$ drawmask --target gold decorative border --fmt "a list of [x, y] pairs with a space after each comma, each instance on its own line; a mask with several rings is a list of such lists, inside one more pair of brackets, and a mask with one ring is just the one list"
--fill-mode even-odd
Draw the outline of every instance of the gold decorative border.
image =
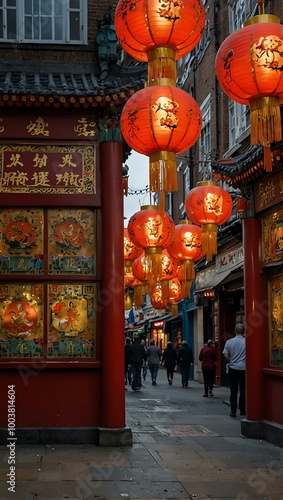
[[[91, 195], [96, 193], [96, 147], [93, 145], [49, 145], [19, 144], [15, 145], [5, 144], [0, 146], [0, 193], [55, 194], [78, 194]], [[60, 153], [73, 154], [77, 153], [82, 155], [83, 160], [82, 165], [82, 176], [79, 185], [73, 186], [33, 186], [29, 185], [5, 186], [3, 180], [4, 161], [3, 163], [4, 152], [19, 153], [23, 152], [40, 153]]]

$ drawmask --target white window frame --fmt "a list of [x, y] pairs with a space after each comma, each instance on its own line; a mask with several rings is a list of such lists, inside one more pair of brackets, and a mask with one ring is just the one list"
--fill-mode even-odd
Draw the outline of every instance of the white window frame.
[[249, 112], [249, 107], [241, 104], [229, 98], [229, 149], [232, 149], [240, 139], [241, 135], [247, 131], [250, 125]]
[[184, 171], [184, 194], [186, 195], [190, 190], [190, 185], [191, 173], [189, 165], [188, 167], [187, 165]]
[[229, 29], [231, 33], [241, 28], [244, 21], [250, 17], [254, 15], [257, 7], [257, 0], [228, 0], [229, 16]]
[[[71, 8], [70, 4], [72, 0], [50, 0], [52, 11], [50, 15], [45, 11], [46, 0], [38, 0], [40, 5], [40, 15], [34, 14], [34, 19], [38, 19], [51, 18], [52, 24], [52, 39], [43, 39], [41, 36], [37, 37], [25, 38], [25, 22], [27, 22], [27, 15], [25, 11], [25, 0], [15, 0], [15, 5], [11, 6], [10, 0], [2, 0], [2, 6], [0, 6], [0, 14], [2, 14], [2, 20], [3, 22], [0, 42], [19, 43], [62, 44], [87, 44], [87, 0], [79, 0], [79, 8]], [[80, 19], [79, 35], [80, 39], [72, 40], [70, 31], [71, 27], [71, 22], [70, 17], [72, 12], [78, 12]], [[62, 36], [59, 40], [55, 38], [55, 3], [61, 2], [62, 11], [60, 16], [56, 16], [62, 23]], [[16, 33], [9, 34], [9, 26], [7, 26], [7, 13], [12, 10], [15, 10], [16, 24]], [[33, 22], [33, 30], [35, 26]]]
[[208, 178], [211, 172], [211, 94], [208, 95], [200, 107], [202, 115], [202, 128], [199, 141], [198, 140], [199, 150], [199, 173], [202, 173], [202, 178]]

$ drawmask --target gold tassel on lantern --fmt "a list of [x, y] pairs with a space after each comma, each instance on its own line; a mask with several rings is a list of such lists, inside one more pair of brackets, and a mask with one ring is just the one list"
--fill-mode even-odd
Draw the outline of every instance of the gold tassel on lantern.
[[145, 87], [149, 86], [164, 85], [169, 85], [176, 86], [177, 74], [176, 62], [175, 57], [175, 53], [173, 49], [164, 47], [159, 47], [153, 49], [148, 52], [148, 80], [145, 85]]
[[177, 181], [176, 158], [176, 154], [168, 151], [163, 151], [159, 151], [151, 154], [150, 157], [150, 173], [149, 171], [150, 191], [153, 192], [158, 192], [162, 190], [166, 192], [170, 192], [177, 191], [178, 187]]
[[138, 285], [134, 287], [134, 306], [136, 310], [141, 308], [144, 302], [144, 298], [143, 294], [142, 285]]
[[162, 299], [168, 299], [170, 296], [170, 291], [169, 280], [163, 280], [161, 281]]
[[207, 224], [201, 226], [202, 230], [202, 250], [204, 255], [205, 253], [207, 262], [211, 262], [214, 254], [215, 256], [217, 253], [217, 232], [218, 228], [217, 225], [213, 224]]
[[171, 303], [171, 316], [175, 316], [174, 317], [178, 316], [178, 303]]
[[272, 160], [270, 144], [274, 142], [278, 142], [282, 140], [281, 116], [280, 113], [280, 102], [279, 97], [261, 97], [250, 102], [251, 116], [251, 144], [262, 144], [264, 147], [264, 166], [266, 171], [272, 171]]
[[145, 279], [149, 281], [150, 285], [160, 280], [162, 276], [162, 247], [151, 247], [145, 249]]

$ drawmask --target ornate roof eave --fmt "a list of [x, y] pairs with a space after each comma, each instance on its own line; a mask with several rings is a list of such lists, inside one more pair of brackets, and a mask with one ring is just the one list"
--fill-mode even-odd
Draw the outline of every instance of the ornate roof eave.
[[[212, 164], [213, 175], [215, 179], [224, 181], [235, 188], [240, 188], [244, 185], [253, 181], [257, 178], [265, 173], [264, 164], [264, 153], [263, 146], [259, 145], [249, 146], [249, 147], [244, 153], [235, 157], [223, 158], [213, 161]], [[283, 154], [283, 141], [279, 143], [275, 143], [271, 145], [272, 157], [273, 166], [278, 161], [282, 162]]]
[[0, 107], [42, 107], [65, 108], [69, 107], [78, 108], [90, 108], [111, 106], [122, 107], [127, 100], [136, 92], [144, 87], [144, 83], [147, 78], [147, 65], [141, 65], [137, 68], [124, 68], [115, 63], [109, 66], [109, 72], [106, 80], [101, 80], [91, 64], [43, 64], [38, 63], [33, 65], [21, 61], [17, 64], [13, 63], [2, 63], [0, 70]]

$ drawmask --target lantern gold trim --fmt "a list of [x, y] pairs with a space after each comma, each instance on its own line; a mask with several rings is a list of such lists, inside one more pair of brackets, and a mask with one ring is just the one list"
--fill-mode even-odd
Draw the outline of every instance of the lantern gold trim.
[[162, 190], [168, 192], [177, 191], [178, 187], [177, 182], [176, 159], [176, 154], [169, 151], [158, 151], [151, 154], [150, 157], [150, 192], [158, 192]]

